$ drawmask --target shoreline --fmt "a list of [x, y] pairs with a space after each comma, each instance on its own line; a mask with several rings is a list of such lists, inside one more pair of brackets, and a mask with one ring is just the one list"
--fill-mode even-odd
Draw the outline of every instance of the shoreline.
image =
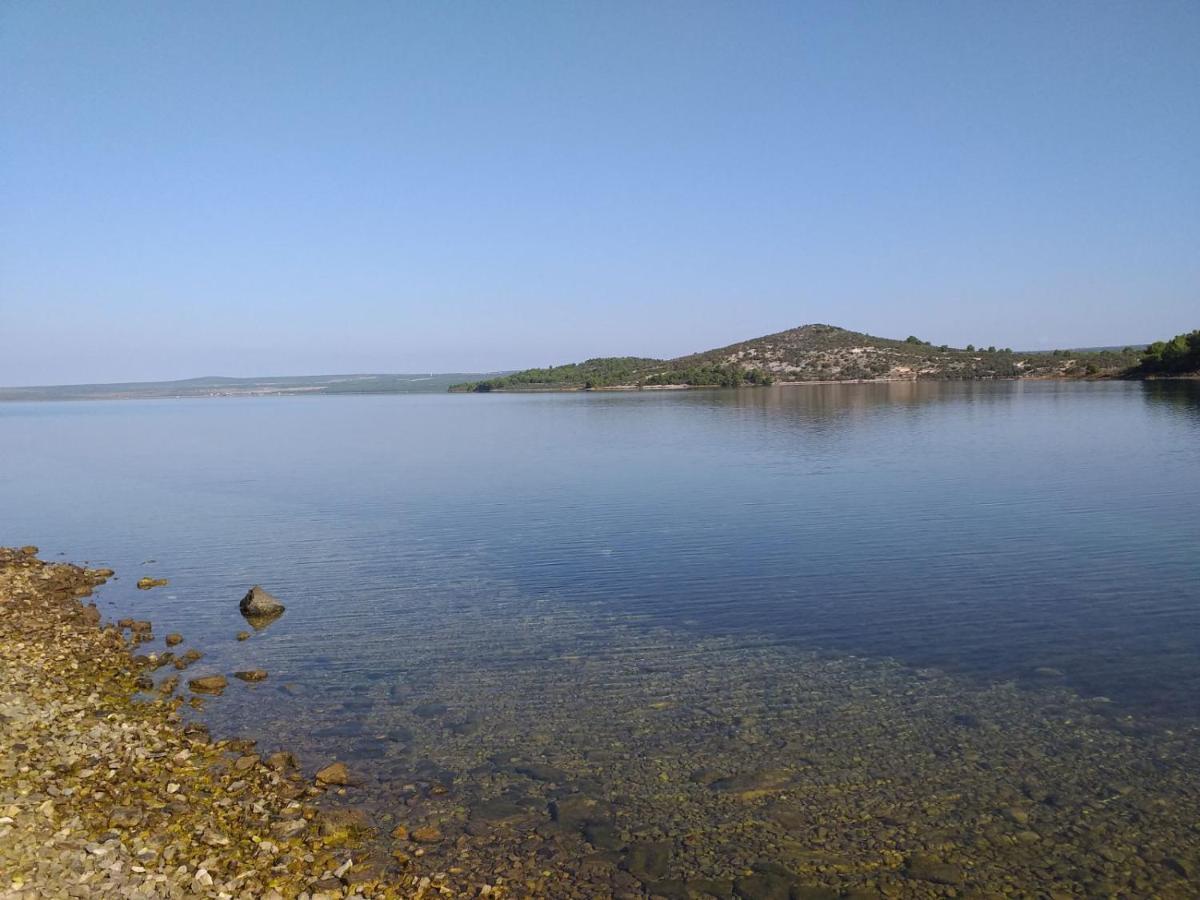
[[459, 390], [413, 391], [326, 391], [316, 388], [285, 390], [261, 390], [198, 394], [119, 394], [76, 396], [3, 396], [5, 388], [0, 388], [0, 404], [91, 402], [255, 399], [309, 397], [368, 397], [468, 395], [480, 393], [515, 394], [540, 393], [587, 393], [698, 390], [735, 390], [761, 387], [922, 383], [1021, 382], [1161, 382], [1200, 382], [1200, 373], [1172, 375], [1128, 375], [1121, 373], [1103, 373], [1095, 375], [1068, 376], [1060, 375], [997, 376], [973, 378], [902, 378], [781, 380], [766, 385], [745, 384], [734, 388], [717, 385], [668, 384], [662, 385], [610, 385], [592, 388], [576, 385], [558, 387], [500, 388], [487, 391]]
[[367, 819], [352, 809], [322, 809], [318, 801], [327, 791], [354, 781], [333, 776], [328, 786], [303, 774], [288, 751], [259, 756], [251, 739], [210, 739], [206, 725], [183, 720], [180, 680], [215, 674], [201, 668], [175, 673], [155, 687], [151, 674], [174, 659], [172, 652], [138, 652], [139, 645], [154, 640], [150, 622], [123, 619], [117, 624], [102, 624], [100, 610], [86, 600], [113, 572], [39, 560], [36, 547], [0, 548], [0, 896], [18, 898], [58, 896], [176, 896], [269, 898], [366, 896], [373, 897], [419, 897], [438, 889], [435, 879], [412, 872], [406, 852], [385, 853]]
[[1077, 376], [1053, 375], [998, 376], [969, 378], [918, 378], [914, 377], [857, 379], [778, 380], [768, 384], [745, 384], [734, 387], [718, 385], [669, 384], [665, 385], [608, 385], [590, 388], [579, 385], [568, 385], [560, 387], [496, 388], [486, 391], [464, 390], [449, 390], [449, 394], [528, 394], [551, 393], [607, 393], [694, 390], [734, 390], [802, 386], [853, 385], [929, 384], [1015, 382], [1146, 382], [1169, 381], [1200, 381], [1200, 374], [1131, 376], [1120, 373], [1103, 373]]

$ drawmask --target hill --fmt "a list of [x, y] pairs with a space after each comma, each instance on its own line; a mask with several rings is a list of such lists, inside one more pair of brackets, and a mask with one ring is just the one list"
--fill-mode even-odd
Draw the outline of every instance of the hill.
[[563, 390], [705, 386], [833, 381], [1079, 377], [1120, 374], [1138, 362], [1139, 354], [1134, 348], [1032, 352], [1015, 352], [1011, 349], [935, 346], [912, 335], [903, 340], [882, 338], [823, 324], [812, 324], [703, 352], [667, 360], [628, 357], [598, 358], [575, 364], [520, 371], [504, 376], [450, 386], [452, 391]]

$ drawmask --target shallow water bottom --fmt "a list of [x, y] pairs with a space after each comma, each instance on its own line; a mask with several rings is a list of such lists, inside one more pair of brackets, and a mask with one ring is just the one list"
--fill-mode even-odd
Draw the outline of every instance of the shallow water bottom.
[[[209, 703], [204, 715], [222, 730], [259, 737], [262, 749], [291, 748], [310, 770], [343, 759], [361, 783], [325, 797], [328, 804], [364, 808], [398, 866], [428, 873], [457, 894], [502, 879], [517, 896], [811, 897], [828, 896], [1191, 896], [1200, 860], [1200, 735], [1191, 725], [1173, 730], [1141, 723], [1104, 698], [1080, 698], [1047, 669], [1044, 687], [984, 682], [936, 670], [915, 670], [891, 661], [807, 652], [763, 639], [698, 638], [622, 617], [514, 602], [491, 609], [486, 623], [462, 608], [447, 637], [397, 645], [387, 676], [341, 677], [327, 666], [234, 689]], [[387, 837], [396, 825], [439, 832], [426, 844]]]

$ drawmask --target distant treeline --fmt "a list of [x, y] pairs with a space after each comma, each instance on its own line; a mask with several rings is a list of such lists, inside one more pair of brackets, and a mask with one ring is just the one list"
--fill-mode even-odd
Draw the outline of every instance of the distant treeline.
[[453, 385], [449, 390], [483, 392], [511, 389], [522, 390], [553, 389], [568, 386], [582, 387], [587, 389], [636, 383], [642, 372], [649, 367], [663, 365], [660, 360], [632, 357], [593, 358], [584, 362], [524, 370], [509, 375]]
[[681, 384], [701, 386], [738, 387], [744, 385], [770, 385], [775, 381], [770, 374], [758, 368], [748, 368], [731, 364], [721, 365], [695, 366], [686, 368], [671, 369], [648, 376], [640, 383], [647, 386]]
[[595, 389], [609, 387], [646, 387], [674, 385], [736, 387], [744, 385], [767, 385], [773, 383], [772, 377], [765, 370], [729, 364], [674, 366], [662, 360], [632, 357], [595, 358], [581, 363], [525, 370], [508, 375], [454, 385], [452, 391], [486, 392], [504, 390], [536, 390]]
[[1200, 329], [1188, 333], [1178, 335], [1168, 341], [1154, 342], [1147, 347], [1143, 355], [1138, 369], [1141, 374], [1151, 375], [1160, 374], [1172, 375], [1196, 373], [1200, 372]]

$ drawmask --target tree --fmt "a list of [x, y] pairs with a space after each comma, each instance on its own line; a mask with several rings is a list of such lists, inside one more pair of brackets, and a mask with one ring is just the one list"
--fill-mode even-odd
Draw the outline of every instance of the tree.
[[973, 344], [968, 344], [965, 348], [967, 352], [974, 352], [975, 348]]
[[1200, 329], [1189, 333], [1177, 335], [1169, 341], [1159, 341], [1151, 344], [1145, 349], [1139, 369], [1146, 374], [1183, 374], [1200, 371]]

